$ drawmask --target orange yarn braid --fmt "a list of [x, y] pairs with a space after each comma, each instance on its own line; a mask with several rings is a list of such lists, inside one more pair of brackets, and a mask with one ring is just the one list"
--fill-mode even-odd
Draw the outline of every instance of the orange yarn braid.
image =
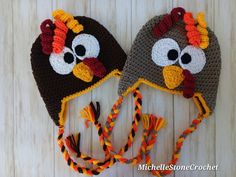
[[[95, 116], [95, 112], [93, 108], [92, 110], [92, 103], [90, 103], [90, 105], [85, 107], [81, 112], [81, 116], [86, 119], [86, 122], [92, 122], [95, 126], [96, 127], [98, 132], [99, 138], [100, 143], [105, 153], [105, 160], [103, 161], [96, 159], [84, 154], [79, 151], [75, 152], [74, 149], [71, 149], [69, 144], [69, 143], [66, 144], [69, 145], [69, 146], [67, 146], [71, 151], [72, 152], [76, 153], [78, 158], [80, 158], [89, 163], [94, 165], [99, 166], [99, 170], [100, 172], [107, 168], [112, 166], [115, 162], [115, 160], [113, 156], [107, 151], [107, 147], [104, 142], [103, 132], [101, 124], [98, 121], [98, 119], [99, 115]], [[116, 102], [113, 107], [114, 108], [118, 103]], [[120, 99], [121, 98], [117, 99], [120, 100]], [[99, 105], [98, 102], [97, 105]], [[112, 116], [114, 117], [113, 114]], [[97, 169], [98, 171], [98, 168]]]
[[[122, 154], [127, 151], [130, 146], [131, 146], [133, 141], [133, 137], [135, 136], [135, 132], [137, 131], [138, 122], [140, 121], [142, 113], [141, 114], [142, 104], [142, 96], [140, 90], [139, 92], [139, 88], [138, 88], [133, 91], [134, 98], [135, 110], [134, 115], [134, 119], [132, 123], [131, 130], [128, 136], [128, 140], [126, 145], [119, 151], [119, 155], [120, 153]], [[116, 118], [111, 119], [112, 116], [108, 116], [108, 120], [107, 120], [105, 129], [104, 130], [104, 136], [106, 139], [105, 143], [106, 143], [107, 146], [109, 151], [114, 151], [114, 149], [112, 146], [109, 135], [111, 132], [114, 126]], [[114, 110], [114, 113], [117, 114], [117, 112], [118, 111]], [[117, 117], [117, 116], [118, 115], [114, 116]], [[111, 112], [113, 112], [112, 110]]]
[[75, 33], [78, 33], [84, 30], [84, 29], [83, 25], [79, 24], [79, 22], [78, 21], [74, 19], [73, 15], [71, 15], [71, 14], [64, 11], [64, 10], [59, 9], [57, 10], [56, 10], [52, 13], [53, 17], [57, 20], [59, 20], [66, 24], [66, 26], [70, 29]]
[[[143, 135], [141, 146], [139, 152], [135, 158], [129, 159], [123, 158], [122, 156], [128, 149], [132, 144], [135, 133], [137, 130], [138, 121], [140, 120], [141, 114], [141, 101], [142, 97], [140, 92], [138, 89], [134, 91], [135, 107], [134, 120], [132, 123], [132, 127], [128, 137], [128, 140], [126, 144], [123, 148], [121, 148], [118, 154], [111, 155], [111, 159], [110, 162], [112, 162], [112, 166], [114, 162], [113, 158], [114, 159], [121, 162], [122, 163], [132, 164], [136, 164], [142, 160], [141, 155], [145, 149], [145, 140], [144, 142], [145, 132]], [[123, 97], [119, 97], [119, 98], [115, 103], [112, 108], [111, 112], [108, 117], [107, 119], [106, 126], [104, 129], [105, 130], [106, 128], [107, 132], [106, 137], [109, 138], [114, 126], [115, 121], [118, 115], [123, 99]], [[113, 152], [114, 150], [111, 144], [110, 140], [107, 140], [105, 144], [108, 148], [111, 153], [111, 151]], [[94, 160], [93, 164], [97, 164], [100, 168], [104, 169], [104, 162], [99, 162], [95, 159], [91, 159]], [[90, 161], [90, 157], [85, 157], [85, 159], [89, 159]]]
[[92, 102], [90, 105], [85, 107], [81, 112], [81, 116], [90, 122], [93, 122], [98, 131], [100, 143], [105, 153], [105, 160], [103, 161], [96, 159], [90, 157], [80, 152], [80, 133], [78, 134], [77, 142], [74, 137], [77, 137], [76, 135], [71, 135], [66, 138], [65, 141], [68, 148], [72, 153], [76, 153], [77, 157], [82, 159], [86, 161], [91, 164], [98, 166], [100, 166], [95, 169], [91, 170], [88, 168], [83, 168], [81, 167], [82, 170], [78, 172], [82, 173], [86, 173], [85, 174], [91, 171], [95, 174], [95, 173], [98, 174], [105, 169], [111, 167], [114, 163], [115, 162], [113, 158], [112, 160], [110, 157], [109, 151], [108, 153], [106, 146], [104, 142], [104, 138], [103, 137], [101, 124], [98, 121], [98, 119], [100, 115], [100, 106], [98, 102], [97, 103], [97, 108], [96, 110]]
[[123, 103], [123, 96], [120, 96], [113, 106], [112, 107], [111, 111], [107, 118], [107, 121], [106, 121], [103, 133], [105, 138], [108, 138], [110, 135], [113, 129], [115, 124], [112, 122], [115, 122], [117, 117], [118, 117], [119, 112], [121, 108], [121, 104]]
[[68, 28], [66, 26], [62, 21], [58, 20], [56, 20], [55, 23], [56, 29], [55, 27], [53, 41], [52, 45], [53, 47], [53, 52], [58, 53], [59, 53], [63, 50], [65, 43], [66, 37], [67, 31], [68, 33]]
[[[107, 151], [107, 146], [105, 144], [104, 137], [102, 132], [103, 132], [102, 128], [101, 123], [98, 122], [98, 119], [100, 115], [100, 106], [98, 102], [96, 103], [97, 105], [97, 109], [99, 109], [99, 111], [98, 113], [96, 109], [95, 111], [95, 108], [93, 104], [94, 103], [90, 103], [90, 105], [85, 107], [80, 113], [82, 118], [86, 119], [88, 121], [93, 122], [98, 132], [100, 143], [103, 148], [104, 151], [106, 155], [106, 157], [109, 153], [108, 149]], [[96, 116], [95, 114], [96, 111]]]
[[70, 157], [69, 153], [66, 148], [64, 142], [63, 138], [64, 134], [64, 126], [60, 126], [62, 127], [59, 127], [58, 135], [58, 139], [57, 141], [63, 155], [63, 156], [67, 163], [70, 167], [72, 169], [77, 172], [82, 173], [86, 175], [97, 175], [103, 170], [99, 168], [95, 169], [89, 169], [85, 167], [79, 165]]
[[[134, 114], [134, 120], [135, 118], [139, 121], [141, 118], [143, 123], [144, 128], [141, 145], [136, 157], [129, 159], [125, 158], [122, 156], [127, 150], [131, 145], [133, 137], [134, 137], [134, 133], [137, 129], [137, 125], [133, 121], [131, 134], [128, 136], [131, 136], [130, 141], [120, 150], [118, 154], [108, 155], [106, 161], [101, 161], [87, 156], [81, 153], [76, 157], [78, 157], [94, 165], [99, 166], [95, 169], [91, 169], [80, 166], [70, 158], [68, 152], [65, 147], [63, 140], [64, 127], [60, 127], [59, 132], [58, 139], [58, 143], [60, 147], [64, 157], [71, 168], [80, 173], [83, 173], [87, 175], [97, 175], [105, 169], [112, 166], [117, 160], [122, 163], [131, 164], [135, 164], [139, 163], [142, 159], [145, 154], [146, 162], [149, 166], [151, 163], [150, 151], [155, 143], [158, 132], [165, 124], [164, 118], [158, 118], [152, 115], [143, 115], [142, 117], [138, 117], [141, 115], [141, 109], [142, 97], [138, 89], [136, 92], [134, 92], [136, 106], [135, 107], [136, 112]], [[193, 120], [189, 128], [186, 129], [177, 140], [176, 147], [171, 161], [169, 164], [175, 165], [180, 157], [180, 152], [184, 141], [187, 136], [195, 131], [200, 123], [202, 122], [203, 116], [199, 114], [197, 118]], [[105, 136], [101, 136], [103, 131], [101, 125], [98, 121], [98, 117], [94, 113], [94, 109], [90, 109], [92, 108], [87, 106], [85, 110], [91, 110], [85, 114], [84, 113], [84, 117], [95, 124], [99, 133], [100, 140], [101, 145], [105, 145], [108, 143], [101, 143], [101, 142], [105, 141]], [[123, 98], [119, 98], [113, 106], [117, 110], [112, 110], [110, 115], [107, 120], [111, 119], [109, 117], [117, 117], [117, 113], [120, 108], [121, 103]], [[160, 176], [169, 174], [173, 171], [167, 170], [156, 170], [152, 171], [152, 175]], [[113, 119], [106, 125], [111, 125], [111, 130], [112, 132], [114, 121], [117, 119]], [[108, 145], [112, 147], [110, 147], [109, 152], [113, 152], [113, 148], [112, 145]], [[110, 131], [109, 133], [108, 137], [110, 137]], [[89, 114], [91, 116], [85, 116]], [[109, 126], [107, 127], [109, 130]]]
[[[103, 161], [95, 159], [87, 155], [81, 153], [80, 150], [80, 146], [79, 142], [73, 142], [70, 137], [74, 135], [70, 135], [66, 140], [68, 141], [68, 138], [70, 138], [70, 140], [67, 144], [67, 146], [72, 152], [76, 153], [77, 157], [82, 159], [91, 164], [101, 166], [102, 170], [103, 169], [110, 167], [114, 162], [114, 160], [110, 158], [110, 154], [108, 150], [107, 151], [107, 146], [105, 145], [101, 123], [98, 122], [98, 119], [100, 115], [100, 106], [98, 102], [96, 103], [97, 105], [97, 111], [95, 108], [92, 102], [87, 106], [80, 112], [82, 118], [86, 119], [86, 121], [91, 122], [94, 124], [98, 132], [100, 144], [102, 147], [105, 153], [105, 160]], [[71, 143], [74, 147], [75, 148], [71, 148]]]
[[[145, 128], [144, 128], [142, 137], [141, 144], [139, 150], [137, 154], [134, 158], [130, 159], [124, 158], [122, 155], [122, 153], [119, 153], [114, 155], [115, 159], [119, 161], [120, 163], [125, 164], [123, 163], [127, 164], [131, 164], [134, 165], [139, 163], [143, 158], [143, 156], [145, 153], [147, 145], [148, 132], [149, 131]], [[120, 152], [122, 152], [121, 150]]]
[[[198, 127], [204, 118], [201, 114], [199, 114], [196, 119], [193, 120], [191, 125], [185, 130], [183, 132], [179, 137], [176, 143], [175, 149], [173, 155], [171, 162], [170, 161], [169, 165], [175, 165], [179, 159], [180, 157], [181, 150], [183, 145], [183, 143], [187, 136], [193, 133]], [[154, 144], [156, 140], [157, 134], [159, 129], [154, 129], [154, 131], [155, 132], [151, 133], [151, 137], [149, 141], [147, 143], [146, 158], [146, 162], [148, 165], [152, 164], [150, 154], [148, 151], [151, 149]], [[167, 175], [173, 172], [170, 170], [154, 170], [152, 171], [151, 171], [153, 175], [158, 176], [158, 177], [161, 176]]]
[[[79, 135], [72, 135], [68, 136], [65, 140], [66, 145], [70, 151], [71, 152], [76, 154], [76, 157], [80, 158], [89, 163], [93, 165], [100, 166], [99, 169], [105, 169], [112, 166], [114, 164], [115, 160], [110, 158], [110, 154], [105, 154], [106, 156], [104, 161], [103, 161], [96, 159], [93, 158], [87, 155], [80, 152], [80, 133], [77, 134]], [[99, 140], [101, 140], [100, 138]]]
[[195, 21], [193, 17], [192, 13], [188, 12], [186, 12], [183, 19], [186, 25], [185, 30], [186, 28], [187, 34], [187, 36], [190, 44], [194, 46], [199, 46], [201, 41], [200, 40], [200, 34], [195, 25]]
[[[134, 119], [135, 119], [132, 124], [132, 128], [130, 133], [129, 136], [128, 141], [124, 147], [120, 150], [118, 154], [111, 155], [106, 153], [106, 157], [105, 161], [98, 160], [90, 157], [84, 154], [82, 154], [78, 149], [77, 156], [80, 158], [91, 164], [98, 166], [99, 167], [94, 170], [93, 169], [93, 173], [99, 173], [105, 169], [112, 166], [116, 161], [120, 161], [121, 163], [132, 164], [136, 164], [142, 160], [142, 154], [144, 154], [145, 153], [146, 145], [147, 134], [145, 129], [144, 131], [140, 148], [138, 152], [137, 156], [131, 159], [123, 158], [122, 156], [128, 149], [131, 145], [133, 141], [133, 137], [135, 136], [135, 132], [137, 131], [137, 126], [139, 119], [140, 121], [141, 114], [141, 110], [140, 112], [141, 106], [141, 99], [142, 97], [138, 89], [134, 93], [135, 101], [136, 105], [135, 108]], [[102, 145], [105, 152], [106, 152], [106, 144], [104, 144], [104, 138], [102, 134], [102, 129], [101, 125], [98, 121], [98, 117], [97, 112], [95, 115], [95, 109], [92, 109], [91, 103], [90, 106], [85, 107], [80, 114], [89, 121], [94, 123], [98, 131], [100, 144]], [[119, 98], [115, 104], [113, 105], [111, 113], [108, 117], [108, 121], [111, 118], [117, 117], [123, 98], [119, 96]], [[68, 148], [73, 152], [75, 152], [75, 150], [71, 148], [71, 143], [66, 139], [66, 143]], [[88, 168], [82, 168], [82, 166], [80, 172], [83, 173], [91, 173]], [[113, 120], [106, 124], [107, 125], [109, 126], [114, 124], [114, 118]], [[79, 150], [79, 142], [76, 146]], [[113, 149], [112, 145], [111, 147], [111, 151]], [[112, 132], [112, 127], [111, 130]]]

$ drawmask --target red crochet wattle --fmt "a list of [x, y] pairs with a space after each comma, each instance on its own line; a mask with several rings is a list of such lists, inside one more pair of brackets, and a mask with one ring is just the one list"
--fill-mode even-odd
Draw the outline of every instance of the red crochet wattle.
[[195, 80], [194, 76], [190, 73], [191, 72], [187, 70], [183, 70], [184, 79], [183, 84], [184, 86], [183, 91], [183, 95], [185, 98], [189, 98], [193, 97], [195, 89]]
[[185, 10], [183, 8], [179, 7], [178, 8], [174, 8], [171, 12], [171, 14], [165, 15], [163, 19], [157, 24], [153, 27], [152, 31], [154, 36], [157, 38], [161, 37], [163, 35], [177, 22], [182, 19], [183, 19], [184, 13], [185, 15]]
[[47, 55], [50, 55], [52, 53], [52, 49], [53, 35], [54, 26], [53, 22], [49, 19], [46, 19], [46, 20], [42, 22], [40, 26], [41, 32], [42, 32], [40, 36], [42, 48], [43, 53]]
[[83, 61], [83, 63], [89, 67], [93, 72], [94, 75], [100, 78], [104, 77], [106, 74], [106, 69], [102, 63], [96, 58], [85, 58]]

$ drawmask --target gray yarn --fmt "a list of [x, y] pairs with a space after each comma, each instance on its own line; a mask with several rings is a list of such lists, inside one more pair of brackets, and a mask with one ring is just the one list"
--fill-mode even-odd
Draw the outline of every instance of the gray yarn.
[[[122, 76], [119, 83], [119, 87], [118, 92], [120, 96], [140, 78], [143, 78], [153, 83], [162, 87], [167, 88], [164, 82], [162, 71], [163, 68], [158, 66], [152, 61], [151, 56], [151, 51], [153, 46], [158, 39], [154, 38], [152, 34], [152, 29], [156, 23], [157, 23], [163, 18], [163, 14], [162, 16], [157, 16], [148, 21], [142, 28], [137, 35], [127, 59], [126, 63], [124, 67]], [[206, 64], [201, 72], [194, 75], [196, 82], [195, 92], [199, 92], [202, 93], [203, 97], [211, 111], [212, 112], [215, 108], [217, 92], [218, 85], [221, 65], [221, 60], [220, 47], [217, 39], [214, 33], [208, 28], [210, 43], [207, 49], [204, 50], [206, 58]], [[187, 37], [186, 36], [185, 25], [183, 21], [181, 21], [174, 25], [171, 30], [166, 33], [162, 38], [171, 38], [178, 42], [181, 50], [188, 45]], [[174, 90], [182, 91], [183, 88], [181, 84]], [[178, 63], [173, 65], [179, 65]]]

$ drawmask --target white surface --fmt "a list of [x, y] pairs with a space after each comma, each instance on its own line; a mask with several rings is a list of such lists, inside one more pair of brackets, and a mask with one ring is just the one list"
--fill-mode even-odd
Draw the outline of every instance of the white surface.
[[[183, 0], [179, 1], [171, 0], [80, 0], [56, 0], [50, 1], [42, 0], [38, 1], [26, 0], [0, 0], [0, 99], [0, 177], [62, 177], [83, 176], [75, 173], [66, 165], [56, 144], [56, 133], [57, 129], [49, 117], [38, 91], [31, 72], [30, 57], [31, 44], [39, 33], [39, 24], [45, 19], [51, 17], [52, 10], [61, 8], [74, 14], [89, 16], [95, 19], [105, 26], [116, 38], [126, 52], [130, 49], [132, 43], [138, 31], [145, 22], [153, 16], [168, 12], [175, 6], [182, 6], [195, 13], [202, 10], [206, 12], [209, 25], [215, 32], [218, 37], [222, 51], [222, 69], [216, 109], [215, 113], [199, 127], [198, 131], [189, 137], [186, 141], [179, 164], [190, 164], [194, 163], [199, 165], [212, 164], [219, 164], [219, 171], [179, 171], [169, 176], [183, 177], [187, 176], [216, 177], [234, 177], [236, 173], [235, 163], [236, 153], [236, 98], [235, 94], [236, 84], [236, 23], [234, 19], [236, 6], [236, 0], [201, 0], [197, 1]], [[152, 156], [155, 162], [166, 162], [170, 160], [175, 141], [181, 132], [186, 128], [197, 113], [196, 108], [193, 103], [179, 96], [175, 96], [155, 90], [146, 86], [140, 86], [143, 94], [143, 112], [153, 113], [162, 115], [169, 121], [165, 129], [161, 130], [157, 143], [152, 151]], [[83, 152], [88, 153], [99, 158], [103, 157], [102, 150], [99, 145], [97, 133], [94, 128], [84, 129], [83, 119], [78, 119], [79, 111], [92, 100], [101, 102], [102, 114], [101, 119], [103, 123], [117, 95], [118, 79], [111, 79], [100, 87], [78, 99], [73, 100], [70, 104], [69, 119], [69, 128], [71, 132], [82, 132], [82, 138], [81, 143]], [[123, 145], [130, 127], [133, 107], [130, 95], [124, 106], [121, 114], [114, 129], [113, 140], [117, 149]], [[147, 171], [138, 172], [136, 166], [132, 167], [118, 163], [98, 176], [112, 176], [117, 177], [126, 176], [151, 176]], [[140, 143], [138, 137], [134, 147], [127, 153], [128, 157], [136, 153]]]

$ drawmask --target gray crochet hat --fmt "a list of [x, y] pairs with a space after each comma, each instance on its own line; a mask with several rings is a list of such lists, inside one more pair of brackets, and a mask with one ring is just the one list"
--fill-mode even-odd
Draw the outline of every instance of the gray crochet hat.
[[154, 17], [145, 24], [139, 32], [132, 46], [130, 54], [128, 56], [119, 85], [119, 95], [126, 95], [143, 83], [160, 90], [174, 94], [180, 94], [187, 98], [192, 98], [197, 106], [200, 112], [204, 117], [208, 117], [214, 109], [216, 103], [217, 89], [218, 87], [221, 63], [220, 47], [216, 36], [207, 26], [207, 24], [204, 19], [204, 13], [198, 13], [195, 20], [190, 12], [186, 13], [183, 8], [177, 8], [172, 10], [171, 14], [167, 14]]

